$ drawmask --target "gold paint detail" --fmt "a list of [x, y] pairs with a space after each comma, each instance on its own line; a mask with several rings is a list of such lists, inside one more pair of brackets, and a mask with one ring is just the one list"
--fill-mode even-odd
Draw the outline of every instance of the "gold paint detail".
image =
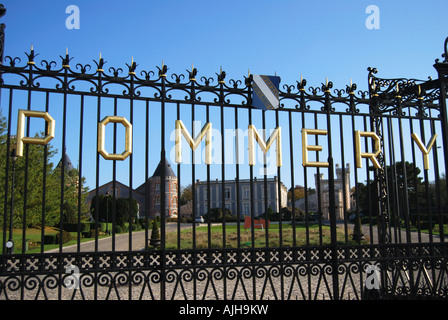
[[429, 170], [430, 166], [429, 165], [429, 153], [431, 150], [436, 140], [438, 134], [434, 134], [431, 139], [427, 146], [425, 146], [419, 137], [414, 133], [412, 133], [411, 136], [414, 141], [415, 141], [419, 148], [422, 152], [423, 153], [424, 167], [425, 170]]
[[[356, 165], [357, 168], [362, 168], [362, 158], [369, 158], [373, 164], [376, 169], [382, 169], [377, 159], [378, 155], [381, 153], [380, 144], [380, 139], [375, 132], [368, 132], [356, 130], [355, 133], [355, 143]], [[366, 137], [374, 139], [374, 149], [375, 149], [373, 153], [366, 153], [368, 152], [362, 153], [361, 150], [361, 137]]]
[[[20, 109], [18, 112], [18, 117], [16, 149], [16, 155], [20, 157], [23, 156], [23, 144], [25, 143], [41, 145], [46, 145], [49, 141], [53, 139], [55, 135], [55, 121], [48, 112], [28, 110], [24, 110]], [[25, 137], [25, 121], [26, 117], [43, 118], [46, 122], [48, 126], [47, 129], [47, 134], [44, 138], [30, 137]]]
[[323, 150], [323, 147], [319, 145], [308, 145], [307, 143], [307, 139], [309, 134], [316, 135], [327, 135], [327, 131], [326, 130], [318, 129], [302, 129], [302, 153], [303, 161], [302, 165], [305, 167], [329, 167], [329, 163], [327, 162], [308, 161], [308, 151], [316, 151], [318, 152]]
[[182, 163], [182, 135], [184, 136], [193, 151], [197, 148], [201, 140], [205, 137], [205, 164], [212, 164], [212, 124], [209, 122], [206, 123], [201, 130], [194, 140], [187, 129], [184, 124], [181, 120], [176, 120], [175, 125], [175, 159], [176, 163]]
[[266, 143], [265, 143], [253, 124], [248, 126], [248, 136], [249, 158], [249, 165], [251, 166], [255, 165], [255, 147], [254, 138], [264, 153], [265, 155], [267, 152], [276, 138], [276, 161], [277, 167], [282, 167], [282, 159], [281, 136], [281, 127], [276, 127], [268, 139]]
[[[130, 155], [132, 154], [132, 125], [125, 117], [113, 116], [106, 116], [98, 125], [98, 140], [97, 145], [98, 151], [104, 159], [109, 160], [118, 160], [122, 161], [126, 159]], [[120, 154], [109, 154], [105, 149], [105, 126], [109, 123], [118, 123], [122, 124], [125, 128], [125, 150]]]

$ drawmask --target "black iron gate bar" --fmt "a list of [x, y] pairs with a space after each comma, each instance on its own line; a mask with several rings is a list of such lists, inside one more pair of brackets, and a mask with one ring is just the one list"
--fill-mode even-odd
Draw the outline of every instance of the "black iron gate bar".
[[[48, 94], [51, 92], [63, 92], [65, 99], [71, 83], [75, 80], [79, 81], [81, 79], [91, 83], [93, 79], [102, 85], [97, 85], [97, 93], [94, 89], [90, 92], [83, 92], [75, 91], [73, 86], [70, 90], [70, 94], [77, 94], [81, 95], [81, 108], [83, 111], [84, 96], [89, 95], [98, 96], [99, 111], [101, 103], [100, 97], [110, 97], [114, 99], [115, 108], [114, 111], [114, 115], [117, 115], [116, 107], [116, 103], [118, 96], [114, 94], [109, 94], [107, 89], [103, 92], [101, 88], [107, 85], [108, 83], [102, 84], [103, 82], [102, 69], [97, 69], [96, 73], [100, 76], [73, 73], [69, 76], [68, 70], [69, 66], [66, 62], [70, 60], [68, 53], [65, 59], [63, 59], [63, 69], [52, 71], [50, 66], [56, 63], [52, 62], [42, 62], [46, 65], [46, 69], [40, 69], [35, 67], [34, 58], [34, 49], [29, 55], [30, 61], [26, 64], [30, 67], [15, 69], [15, 62], [17, 58], [13, 59], [9, 57], [5, 58], [10, 61], [10, 66], [3, 66], [5, 75], [10, 72], [15, 74], [24, 72], [23, 77], [27, 73], [30, 77], [27, 85], [22, 84], [19, 86], [4, 84], [4, 87], [11, 90], [15, 89], [28, 90], [29, 95], [28, 99], [30, 100], [31, 96], [31, 91], [30, 87], [32, 87], [33, 91], [42, 91], [46, 92], [47, 98], [47, 110], [48, 108]], [[344, 113], [340, 112], [336, 112], [331, 108], [331, 115], [339, 115], [342, 122], [342, 115], [350, 114], [354, 115], [367, 117], [368, 114], [360, 113], [358, 109], [356, 109], [358, 105], [369, 103], [369, 99], [365, 99], [366, 92], [361, 92], [362, 97], [355, 102], [356, 97], [354, 95], [352, 88], [348, 87], [347, 88], [349, 95], [345, 97], [341, 97], [341, 91], [336, 91], [338, 92], [337, 96], [332, 96], [323, 84], [322, 90], [326, 93], [323, 95], [315, 95], [319, 88], [309, 88], [313, 95], [306, 94], [303, 89], [304, 85], [302, 83], [298, 83], [299, 93], [294, 96], [291, 92], [291, 86], [285, 86], [287, 89], [287, 93], [281, 92], [280, 96], [282, 101], [289, 99], [293, 99], [300, 102], [300, 106], [296, 105], [294, 109], [285, 109], [282, 102], [282, 109], [275, 112], [277, 121], [278, 122], [278, 111], [299, 112], [307, 111], [307, 113], [324, 114], [330, 111], [329, 104], [342, 102], [348, 105], [350, 107]], [[215, 98], [214, 102], [202, 102], [200, 98], [193, 98], [187, 99], [187, 102], [196, 104], [205, 104], [208, 110], [210, 106], [215, 105], [220, 106], [222, 111], [224, 101], [223, 97], [229, 94], [250, 95], [250, 79], [246, 79], [247, 88], [237, 88], [235, 84], [233, 87], [227, 87], [224, 91], [224, 81], [220, 80], [219, 88], [220, 94], [220, 98], [218, 102]], [[129, 98], [132, 110], [133, 101], [139, 98], [144, 100], [147, 104], [151, 101], [157, 101], [157, 92], [154, 98], [145, 98], [133, 93], [138, 88], [149, 84], [155, 87], [161, 84], [156, 81], [148, 82], [150, 80], [147, 77], [139, 82], [138, 81], [136, 86], [133, 79], [129, 80], [129, 85], [126, 84], [126, 78], [118, 79], [116, 73], [118, 72], [114, 70], [114, 77], [109, 78], [109, 83], [121, 83], [125, 85], [128, 89], [135, 88], [129, 94], [125, 94], [125, 98]], [[174, 84], [164, 80], [166, 76], [162, 75], [158, 80], [164, 83], [166, 82], [169, 85], [162, 86], [161, 90], [165, 90], [166, 93], [172, 90], [182, 88], [183, 92], [186, 88], [190, 88], [191, 93], [190, 97], [194, 97], [198, 92], [205, 91], [212, 92], [213, 87], [210, 86], [211, 79], [207, 79], [205, 86], [197, 85], [195, 80], [191, 79], [189, 83], [180, 84], [180, 76], [175, 75], [176, 80]], [[33, 79], [38, 79], [44, 77], [59, 77], [64, 80], [59, 79], [63, 83], [58, 90], [58, 88], [52, 90], [33, 86]], [[311, 110], [306, 104], [310, 101], [317, 101], [325, 105], [319, 110]], [[388, 115], [381, 114], [383, 118], [393, 117], [402, 118], [406, 117], [404, 113], [398, 114]], [[405, 105], [410, 109], [412, 107], [416, 107], [416, 103], [412, 101], [407, 102]], [[426, 106], [427, 109], [431, 108], [435, 109], [437, 105], [433, 104], [431, 100]], [[132, 78], [134, 77], [133, 71], [135, 66], [129, 68], [129, 76]], [[176, 103], [179, 107], [180, 101], [178, 100], [171, 100], [170, 98], [169, 103]], [[163, 105], [167, 99], [166, 100], [163, 95], [159, 100]], [[243, 101], [242, 105], [237, 108], [247, 108], [247, 104]], [[98, 66], [98, 68], [104, 64], [101, 59], [99, 63], [95, 62]], [[329, 146], [331, 147], [331, 136], [328, 135]], [[440, 119], [436, 117], [424, 117], [427, 119]], [[85, 66], [79, 66], [84, 71], [88, 68]], [[192, 108], [192, 117], [194, 120], [194, 108]], [[315, 115], [315, 126], [317, 129], [317, 119]], [[65, 140], [63, 137], [63, 149], [65, 149]], [[290, 134], [292, 137], [292, 126], [290, 126]], [[114, 130], [114, 141], [116, 138], [116, 130]], [[263, 118], [263, 129], [265, 129], [265, 123]], [[143, 70], [141, 74], [150, 74], [144, 71]], [[407, 118], [412, 119], [412, 115], [408, 115]], [[101, 118], [98, 110], [98, 120]], [[229, 104], [229, 106], [237, 107], [238, 106]], [[81, 110], [81, 119], [84, 113]], [[252, 113], [249, 107], [249, 115]], [[27, 134], [29, 134], [29, 128], [27, 128]], [[82, 153], [82, 149], [80, 146], [80, 153]], [[62, 177], [61, 185], [64, 182]], [[392, 111], [389, 107], [388, 112]], [[162, 125], [166, 124], [163, 120]], [[327, 85], [331, 86], [331, 82]], [[198, 86], [198, 90], [194, 89]], [[226, 103], [230, 103], [227, 99]], [[165, 110], [163, 106], [161, 110]], [[369, 117], [373, 114], [369, 113]], [[66, 128], [64, 124], [62, 128]], [[115, 143], [113, 148], [116, 148]], [[130, 174], [133, 172], [130, 169]], [[108, 79], [106, 75], [104, 78]], [[73, 78], [72, 81], [68, 79]], [[80, 133], [82, 136], [82, 129]], [[223, 75], [220, 76], [224, 79]], [[355, 87], [357, 85], [351, 85]], [[368, 130], [366, 126], [365, 130]], [[375, 128], [377, 132], [379, 130]], [[352, 123], [354, 126], [354, 121]]]
[[[71, 276], [65, 273], [67, 265], [74, 264], [82, 267], [81, 282], [85, 288], [94, 287], [94, 298], [99, 298], [101, 287], [117, 288], [117, 284], [129, 284], [127, 296], [132, 299], [133, 288], [143, 284], [140, 299], [146, 289], [151, 291], [151, 299], [156, 297], [151, 288], [158, 288], [160, 299], [174, 297], [179, 293], [184, 298], [205, 296], [209, 288], [213, 288], [214, 298], [233, 298], [237, 290], [244, 290], [246, 298], [262, 298], [269, 288], [275, 298], [290, 299], [295, 286], [299, 286], [303, 298], [315, 299], [320, 289], [312, 288], [311, 279], [317, 276], [318, 284], [326, 283], [326, 294], [334, 299], [343, 298], [346, 291], [352, 290], [355, 297], [361, 298], [366, 276], [364, 268], [369, 262], [382, 267], [381, 285], [383, 297], [403, 296], [412, 297], [422, 296], [447, 298], [446, 247], [444, 240], [444, 211], [436, 145], [432, 148], [436, 193], [436, 214], [429, 214], [429, 219], [436, 218], [439, 222], [440, 243], [436, 242], [431, 229], [428, 243], [424, 242], [419, 228], [417, 243], [411, 243], [410, 214], [403, 140], [395, 149], [393, 120], [397, 122], [401, 138], [405, 120], [413, 127], [413, 119], [419, 122], [421, 138], [425, 142], [425, 124], [429, 123], [432, 136], [440, 126], [442, 133], [445, 173], [447, 168], [446, 94], [445, 89], [448, 66], [445, 41], [445, 61], [435, 63], [440, 79], [425, 81], [410, 79], [380, 79], [375, 77], [376, 69], [369, 69], [369, 92], [361, 91], [356, 95], [356, 84], [351, 84], [345, 89], [331, 91], [333, 84], [327, 81], [318, 87], [306, 87], [306, 80], [302, 79], [295, 85], [284, 85], [280, 95], [281, 106], [272, 112], [277, 128], [281, 114], [287, 114], [290, 157], [290, 180], [294, 187], [294, 142], [293, 135], [294, 115], [300, 115], [303, 129], [307, 115], [311, 115], [316, 130], [321, 124], [318, 120], [323, 118], [327, 133], [329, 192], [330, 245], [323, 245], [322, 215], [319, 220], [319, 246], [310, 245], [310, 217], [305, 214], [306, 246], [298, 246], [296, 240], [296, 216], [292, 214], [293, 246], [283, 246], [283, 220], [279, 215], [279, 247], [269, 246], [269, 231], [265, 230], [266, 247], [255, 247], [254, 208], [254, 168], [250, 165], [251, 246], [245, 249], [241, 243], [241, 224], [237, 221], [237, 248], [228, 248], [226, 244], [226, 216], [222, 218], [222, 249], [211, 248], [210, 220], [208, 220], [208, 249], [196, 248], [196, 224], [193, 219], [193, 248], [181, 249], [180, 224], [178, 220], [177, 250], [166, 249], [165, 212], [161, 210], [161, 250], [146, 251], [106, 252], [98, 252], [98, 232], [95, 232], [95, 252], [81, 252], [79, 239], [76, 253], [64, 253], [61, 239], [58, 253], [45, 253], [43, 244], [39, 254], [25, 253], [28, 177], [28, 145], [25, 146], [25, 172], [23, 216], [22, 253], [9, 254], [6, 245], [9, 214], [13, 212], [9, 176], [15, 165], [10, 158], [14, 97], [15, 91], [25, 91], [27, 96], [27, 110], [31, 110], [32, 92], [45, 93], [45, 111], [49, 111], [51, 94], [62, 94], [63, 100], [62, 149], [66, 146], [67, 98], [71, 96], [80, 96], [79, 156], [80, 160], [79, 180], [82, 176], [85, 98], [96, 97], [97, 119], [99, 124], [104, 98], [113, 99], [114, 115], [118, 115], [118, 100], [129, 101], [130, 123], [134, 122], [134, 104], [141, 100], [145, 105], [146, 124], [145, 141], [145, 177], [149, 177], [149, 112], [154, 103], [160, 104], [160, 159], [165, 157], [165, 126], [167, 105], [175, 105], [179, 121], [181, 108], [189, 105], [193, 124], [196, 107], [205, 108], [208, 123], [211, 109], [220, 111], [220, 125], [224, 129], [224, 109], [235, 108], [235, 129], [239, 128], [239, 110], [247, 111], [249, 125], [253, 123], [252, 114], [261, 112], [252, 108], [251, 97], [252, 76], [226, 82], [224, 71], [217, 74], [217, 84], [213, 86], [214, 78], [201, 77], [197, 82], [197, 69], [187, 70], [188, 76], [173, 74], [167, 78], [167, 66], [163, 64], [156, 73], [146, 71], [136, 72], [137, 64], [133, 61], [125, 69], [112, 67], [104, 72], [105, 59], [94, 60], [96, 71], [89, 73], [93, 65], [76, 64], [75, 71], [70, 67], [71, 59], [67, 51], [60, 68], [55, 61], [42, 60], [39, 67], [34, 60], [36, 55], [32, 48], [25, 66], [16, 66], [22, 59], [7, 56], [5, 65], [0, 66], [3, 92], [7, 92], [8, 108], [3, 226], [3, 253], [0, 259], [0, 298], [6, 298], [20, 290], [20, 299], [26, 298], [26, 290], [39, 289], [34, 298], [46, 297], [52, 289], [57, 289], [59, 299], [63, 298], [64, 280]], [[369, 188], [375, 188], [374, 196], [368, 196], [370, 222], [377, 219], [378, 244], [373, 242], [374, 230], [370, 223], [370, 245], [349, 245], [347, 216], [344, 214], [345, 241], [341, 245], [337, 240], [334, 164], [333, 156], [332, 119], [339, 121], [342, 164], [345, 163], [344, 144], [350, 140], [344, 139], [343, 119], [350, 118], [353, 133], [357, 119], [363, 121], [364, 131], [374, 131], [381, 139], [381, 149], [390, 151], [378, 158], [382, 168], [371, 170], [367, 158], [365, 172]], [[223, 142], [221, 151], [222, 165], [221, 210], [225, 209], [224, 183], [226, 178]], [[397, 148], [402, 163], [403, 191], [399, 191], [395, 156]], [[61, 178], [60, 231], [63, 227], [64, 174]], [[133, 157], [131, 153], [129, 164], [130, 199], [133, 199]], [[42, 193], [42, 244], [44, 236], [46, 192]], [[424, 179], [427, 204], [429, 213], [429, 175], [425, 169]], [[100, 156], [96, 154], [96, 193], [98, 197]], [[264, 174], [264, 208], [267, 221], [267, 181]], [[45, 189], [47, 147], [45, 145], [42, 184]], [[391, 223], [397, 214], [403, 215], [405, 225]], [[305, 191], [308, 187], [308, 167], [303, 167]], [[162, 165], [161, 195], [165, 190], [165, 169]], [[186, 294], [184, 285], [193, 282], [193, 294]], [[92, 87], [88, 90], [77, 90], [75, 85], [84, 83]], [[193, 192], [193, 218], [196, 214], [197, 192]], [[207, 190], [210, 195], [210, 165], [207, 165]], [[113, 160], [113, 186], [115, 191], [117, 166]], [[240, 163], [235, 165], [237, 186], [240, 181]], [[262, 128], [266, 130], [266, 112], [261, 110]], [[307, 278], [307, 295], [303, 292], [301, 276]], [[223, 295], [218, 294], [216, 286], [223, 280]], [[309, 193], [305, 192], [305, 212], [308, 213]], [[361, 169], [355, 169], [355, 188], [359, 185], [358, 175]], [[116, 150], [117, 128], [114, 124], [114, 154]], [[78, 206], [78, 240], [80, 235], [80, 206]], [[49, 79], [58, 81], [54, 87], [46, 86]], [[317, 181], [317, 195], [321, 198], [321, 182]], [[197, 292], [204, 280], [207, 286], [204, 292]], [[195, 165], [193, 165], [191, 184], [195, 185]], [[177, 164], [179, 186], [182, 164]], [[148, 214], [146, 214], [146, 244], [148, 239]], [[357, 197], [355, 212], [360, 215], [359, 201]], [[277, 179], [281, 182], [281, 169], [277, 167]], [[406, 240], [400, 239], [402, 227], [406, 234]], [[146, 89], [154, 89], [149, 95], [141, 95]], [[148, 185], [146, 181], [144, 197], [148, 198]], [[386, 171], [387, 160], [394, 171]], [[348, 206], [344, 187], [344, 209]], [[165, 208], [165, 197], [161, 197], [161, 208]], [[404, 194], [403, 209], [401, 203], [400, 192]], [[211, 200], [208, 196], [207, 207], [210, 212]], [[113, 85], [119, 85], [121, 90], [112, 90]], [[179, 202], [181, 194], [179, 187], [176, 195]], [[31, 135], [28, 121], [26, 136]], [[430, 279], [426, 277], [428, 267], [431, 271]], [[388, 174], [394, 175], [389, 186]], [[13, 84], [14, 75], [21, 82]], [[97, 196], [96, 211], [98, 216], [99, 201]], [[77, 195], [81, 201], [81, 184]], [[293, 192], [292, 210], [296, 206]], [[319, 144], [319, 138], [316, 134], [314, 143]], [[115, 229], [111, 236], [115, 245]], [[423, 214], [417, 205], [417, 215]], [[274, 283], [279, 283], [278, 295]], [[96, 215], [95, 230], [99, 227]], [[359, 283], [352, 278], [359, 275]], [[414, 151], [412, 157], [415, 164], [416, 155]], [[128, 247], [132, 249], [132, 236]], [[343, 179], [346, 171], [342, 165]], [[263, 164], [266, 169], [266, 153]], [[277, 193], [281, 194], [279, 182]]]

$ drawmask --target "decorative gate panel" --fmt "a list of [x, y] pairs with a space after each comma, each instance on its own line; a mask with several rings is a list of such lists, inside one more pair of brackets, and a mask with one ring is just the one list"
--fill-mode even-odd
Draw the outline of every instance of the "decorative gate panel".
[[[135, 61], [118, 68], [108, 66], [102, 57], [88, 64], [78, 63], [67, 53], [55, 61], [37, 60], [33, 49], [26, 54], [27, 59], [6, 56], [1, 67], [1, 140], [2, 254], [0, 258], [0, 299], [252, 299], [288, 299], [447, 298], [447, 251], [444, 238], [447, 215], [446, 171], [447, 167], [446, 88], [448, 65], [445, 42], [445, 60], [434, 64], [440, 76], [437, 80], [381, 79], [376, 77], [377, 69], [368, 69], [368, 91], [360, 91], [352, 82], [343, 89], [333, 89], [332, 81], [309, 87], [304, 79], [280, 86], [276, 110], [260, 110], [253, 106], [254, 82], [251, 74], [239, 80], [228, 79], [222, 70], [213, 77], [201, 76], [195, 67], [183, 74], [169, 73], [164, 63], [154, 71], [139, 70]], [[151, 241], [153, 221], [160, 221], [160, 245]], [[71, 248], [65, 245], [66, 237], [74, 238]], [[84, 240], [90, 240], [93, 249], [86, 249]], [[110, 248], [102, 247], [106, 241], [111, 241]]]

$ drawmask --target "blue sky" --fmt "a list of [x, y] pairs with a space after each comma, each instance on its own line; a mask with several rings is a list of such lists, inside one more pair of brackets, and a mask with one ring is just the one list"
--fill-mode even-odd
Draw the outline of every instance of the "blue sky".
[[[378, 67], [380, 75], [396, 77], [400, 76], [422, 78], [435, 74], [431, 66], [434, 61], [442, 52], [443, 41], [448, 34], [448, 24], [445, 15], [448, 3], [442, 0], [418, 1], [411, 0], [377, 1], [350, 0], [286, 1], [247, 0], [241, 1], [94, 1], [79, 0], [63, 1], [3, 0], [7, 13], [3, 20], [7, 24], [6, 54], [23, 56], [32, 43], [42, 59], [56, 58], [67, 49], [76, 62], [89, 63], [101, 53], [110, 66], [125, 66], [133, 56], [140, 68], [152, 70], [164, 60], [172, 72], [183, 72], [194, 63], [201, 75], [214, 75], [221, 65], [231, 78], [240, 79], [250, 69], [252, 73], [271, 74], [275, 72], [282, 77], [282, 83], [292, 83], [302, 74], [312, 84], [320, 83], [327, 77], [338, 87], [345, 86], [351, 78], [360, 85], [364, 85], [368, 66]], [[73, 4], [80, 8], [80, 30], [69, 30], [65, 27], [66, 7]], [[366, 29], [365, 22], [369, 15], [365, 13], [366, 7], [373, 4], [380, 8], [380, 30]]]
[[[107, 67], [126, 67], [132, 56], [138, 64], [138, 70], [155, 70], [163, 61], [170, 68], [168, 73], [184, 73], [193, 63], [198, 70], [198, 76], [215, 76], [221, 66], [227, 73], [227, 79], [241, 79], [249, 72], [259, 74], [278, 74], [281, 78], [281, 84], [295, 84], [302, 74], [310, 86], [319, 86], [327, 78], [334, 83], [334, 88], [344, 89], [351, 79], [363, 90], [367, 90], [367, 67], [376, 67], [379, 71], [378, 76], [386, 78], [404, 77], [425, 79], [429, 76], [436, 77], [433, 61], [443, 53], [443, 43], [448, 34], [447, 12], [448, 2], [444, 0], [415, 1], [411, 0], [366, 1], [362, 0], [274, 1], [261, 0], [217, 1], [135, 1], [95, 1], [79, 0], [63, 1], [3, 0], [8, 13], [1, 19], [6, 25], [6, 40], [5, 55], [18, 56], [24, 61], [32, 43], [38, 56], [37, 60], [43, 59], [59, 61], [59, 55], [64, 55], [66, 48], [73, 59], [71, 64], [90, 63], [101, 54], [107, 62]], [[77, 5], [80, 11], [80, 28], [69, 30], [64, 23], [69, 15], [65, 11], [68, 5]], [[380, 11], [380, 29], [368, 30], [365, 23], [369, 15], [365, 12], [368, 5], [376, 5]], [[70, 155], [74, 163], [78, 161], [73, 151]], [[135, 186], [143, 182], [136, 179]]]

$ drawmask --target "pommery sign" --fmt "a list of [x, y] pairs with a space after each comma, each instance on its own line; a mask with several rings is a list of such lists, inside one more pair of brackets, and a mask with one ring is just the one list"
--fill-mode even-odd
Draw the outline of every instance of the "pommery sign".
[[[128, 156], [132, 154], [132, 138], [133, 136], [132, 125], [125, 117], [113, 116], [106, 116], [103, 120], [98, 123], [98, 129], [97, 150], [105, 160], [125, 160]], [[32, 144], [45, 145], [55, 137], [55, 119], [47, 112], [42, 111], [24, 110], [20, 109], [18, 112], [18, 118], [16, 148], [16, 155], [20, 157], [23, 156], [23, 144]], [[205, 137], [205, 164], [212, 164], [212, 122], [207, 122], [199, 133], [194, 139], [182, 121], [183, 120], [175, 120], [175, 159], [176, 163], [182, 163], [182, 135], [194, 152], [201, 142]], [[362, 169], [362, 159], [366, 158], [370, 160], [374, 167], [380, 169], [381, 167], [377, 159], [382, 151], [379, 137], [375, 132], [354, 130], [356, 167]], [[276, 163], [277, 167], [282, 167], [282, 153], [281, 130], [280, 126], [276, 127], [272, 132], [267, 141], [264, 141], [254, 125], [249, 124], [248, 128], [249, 166], [255, 165], [255, 141], [266, 155], [275, 140], [276, 144]], [[120, 154], [112, 154], [107, 151], [105, 147], [105, 126], [110, 123], [122, 124], [125, 128], [125, 144], [124, 151]], [[310, 161], [308, 158], [308, 151], [322, 152], [323, 147], [319, 145], [312, 145], [308, 144], [308, 135], [327, 135], [327, 130], [302, 128], [302, 165], [305, 167], [329, 167], [329, 162]], [[26, 118], [43, 118], [47, 125], [47, 133], [45, 137], [29, 137], [25, 136], [25, 122]], [[425, 170], [429, 170], [429, 154], [435, 142], [437, 136], [435, 133], [426, 146], [417, 134], [413, 133], [410, 135], [421, 151], [423, 156]], [[363, 152], [361, 142], [362, 137], [371, 139], [374, 146], [373, 152]]]

